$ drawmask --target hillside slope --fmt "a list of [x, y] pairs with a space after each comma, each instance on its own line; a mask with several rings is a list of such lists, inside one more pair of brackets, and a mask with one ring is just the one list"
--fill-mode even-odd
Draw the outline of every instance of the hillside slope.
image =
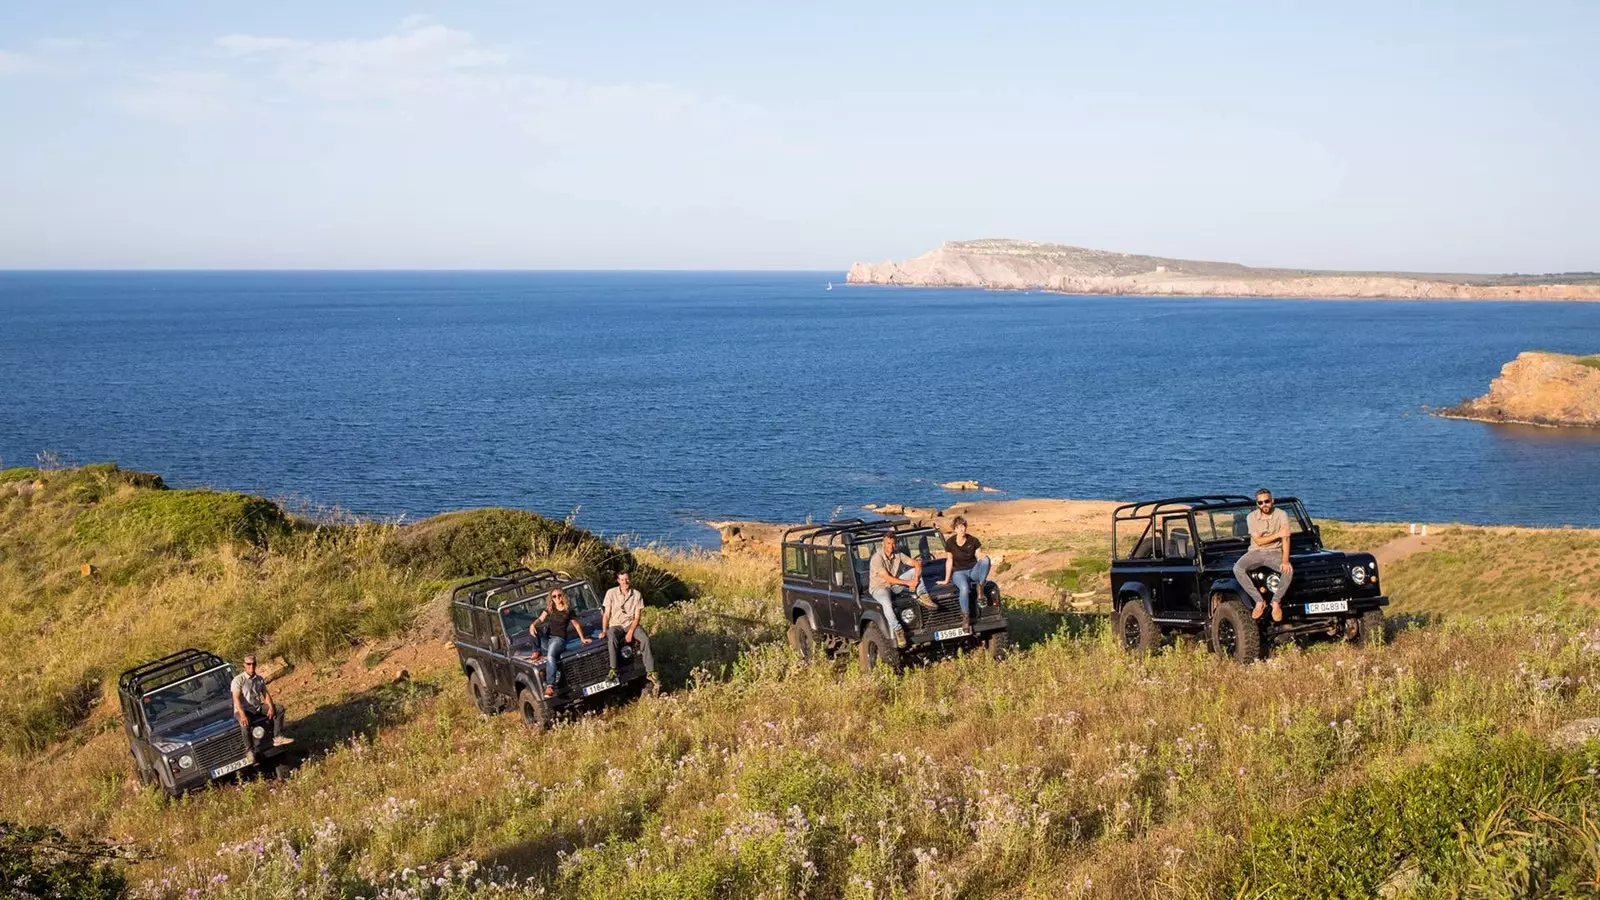
[[1529, 350], [1506, 364], [1485, 395], [1467, 400], [1455, 407], [1439, 412], [1446, 417], [1564, 427], [1600, 427], [1600, 356], [1583, 357]]
[[[273, 683], [313, 758], [284, 780], [246, 780], [168, 802], [133, 781], [113, 710], [91, 689], [83, 714], [30, 744], [0, 748], [0, 784], [31, 787], [0, 792], [0, 818], [133, 845], [145, 858], [123, 865], [135, 894], [152, 897], [619, 897], [1069, 897], [1372, 896], [1383, 882], [1407, 881], [1423, 896], [1494, 895], [1514, 876], [1537, 895], [1586, 897], [1600, 860], [1586, 829], [1600, 816], [1593, 773], [1600, 744], [1569, 750], [1548, 742], [1600, 708], [1600, 533], [1567, 529], [1439, 528], [1385, 570], [1402, 619], [1385, 647], [1294, 647], [1247, 671], [1185, 643], [1147, 661], [1126, 656], [1107, 636], [1101, 616], [1070, 613], [1046, 593], [1009, 611], [1021, 650], [1006, 660], [959, 658], [894, 676], [863, 676], [848, 662], [802, 668], [782, 646], [771, 560], [632, 551], [630, 562], [694, 597], [645, 612], [667, 674], [668, 694], [576, 718], [542, 735], [474, 711], [437, 625], [439, 574], [394, 568], [394, 526], [323, 526], [324, 536], [290, 517], [259, 546], [240, 547], [238, 518], [214, 517], [215, 530], [176, 549], [169, 531], [127, 530], [108, 548], [69, 539], [86, 514], [148, 491], [103, 468], [10, 480], [44, 486], [0, 493], [0, 606], [9, 696], [44, 672], [69, 671], [95, 687], [125, 659], [188, 643], [244, 641], [220, 593], [279, 618], [261, 640], [276, 650], [304, 646], [293, 670]], [[1093, 589], [1103, 578], [1104, 528], [1066, 525], [993, 536], [995, 549], [1064, 566], [1029, 578]], [[1328, 540], [1350, 547], [1385, 547], [1404, 534], [1398, 526], [1326, 524]], [[322, 597], [367, 625], [313, 640], [343, 614], [289, 627]], [[98, 589], [79, 589], [84, 553], [98, 560]], [[84, 631], [125, 635], [114, 649], [97, 648]], [[164, 621], [165, 632], [144, 632], [141, 617]], [[27, 636], [41, 625], [66, 644]], [[530, 537], [523, 558], [546, 559]]]
[[848, 271], [848, 284], [974, 287], [1002, 290], [1038, 289], [1071, 293], [1193, 296], [1501, 300], [1600, 300], [1600, 273], [1535, 276], [1352, 272], [1259, 268], [1230, 263], [1198, 261], [1119, 253], [1063, 245], [1002, 239], [947, 242], [931, 252], [900, 262], [854, 263]]

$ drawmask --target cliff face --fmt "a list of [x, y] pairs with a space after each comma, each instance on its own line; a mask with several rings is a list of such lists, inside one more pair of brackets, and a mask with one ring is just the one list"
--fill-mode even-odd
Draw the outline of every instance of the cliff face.
[[[1488, 394], [1466, 401], [1454, 408], [1442, 411], [1441, 415], [1495, 422], [1515, 422], [1543, 425], [1600, 427], [1600, 367], [1585, 364], [1578, 357], [1544, 352], [1525, 352], [1504, 366], [1499, 377], [1493, 380]], [[1582, 360], [1600, 360], [1596, 357], [1586, 357]]]
[[923, 286], [977, 287], [1001, 290], [1041, 289], [1069, 293], [1192, 296], [1441, 299], [1600, 300], [1600, 275], [1543, 277], [1503, 276], [1424, 275], [1401, 273], [1357, 273], [1258, 268], [1229, 263], [1174, 259], [1109, 252], [1069, 246], [1010, 240], [948, 242], [932, 252], [901, 262], [855, 263], [847, 274], [848, 283]]

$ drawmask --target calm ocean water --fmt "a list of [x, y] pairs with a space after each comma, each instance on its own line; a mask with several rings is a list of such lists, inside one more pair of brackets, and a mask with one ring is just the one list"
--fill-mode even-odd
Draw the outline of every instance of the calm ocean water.
[[32, 464], [36, 451], [56, 450], [69, 462], [110, 461], [163, 474], [169, 482], [292, 496], [368, 514], [416, 518], [451, 508], [508, 504], [562, 517], [610, 534], [715, 544], [701, 519], [823, 517], [873, 501], [954, 502], [935, 482], [973, 477], [1018, 496], [1124, 498], [1271, 487], [1303, 496], [1314, 515], [1357, 519], [1600, 525], [1600, 435], [1441, 420], [1421, 411], [1478, 393], [1520, 349], [1600, 352], [1600, 305], [1155, 299], [854, 287], [823, 291], [826, 273], [0, 273], [0, 453], [5, 465]]

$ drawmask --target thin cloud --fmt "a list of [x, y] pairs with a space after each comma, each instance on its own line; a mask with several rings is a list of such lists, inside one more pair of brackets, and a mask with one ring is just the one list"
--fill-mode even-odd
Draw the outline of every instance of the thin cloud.
[[31, 57], [19, 53], [4, 51], [0, 51], [0, 77], [22, 73], [34, 67], [34, 62]]
[[145, 76], [134, 86], [112, 95], [114, 104], [128, 114], [173, 125], [188, 125], [221, 117], [234, 108], [237, 101], [236, 83], [226, 73], [197, 71], [193, 72], [174, 72]]

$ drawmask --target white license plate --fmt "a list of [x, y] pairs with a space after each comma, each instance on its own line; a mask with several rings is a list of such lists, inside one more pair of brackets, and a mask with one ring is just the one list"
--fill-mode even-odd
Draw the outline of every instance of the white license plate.
[[1306, 603], [1305, 610], [1307, 614], [1312, 614], [1342, 612], [1348, 611], [1348, 601], [1344, 600], [1339, 600], [1335, 601], [1329, 601]]
[[934, 640], [939, 641], [970, 636], [973, 632], [968, 628], [963, 627], [959, 628], [949, 629], [934, 632]]
[[211, 771], [211, 778], [217, 778], [241, 770], [249, 764], [249, 759], [246, 757], [224, 766]]
[[612, 688], [619, 686], [620, 682], [615, 680], [609, 680], [586, 686], [582, 690], [583, 696], [587, 697]]

